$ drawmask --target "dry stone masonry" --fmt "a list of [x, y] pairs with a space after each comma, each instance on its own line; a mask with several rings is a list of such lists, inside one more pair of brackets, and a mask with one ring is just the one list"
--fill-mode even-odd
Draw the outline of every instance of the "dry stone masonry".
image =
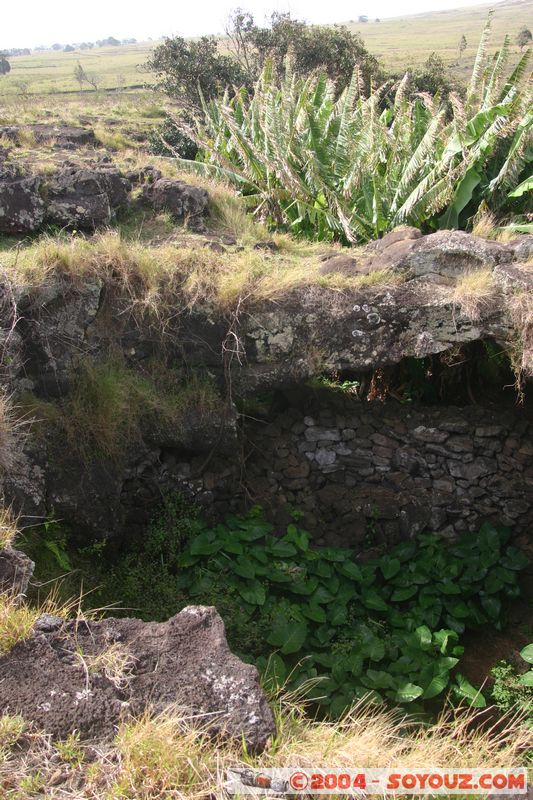
[[413, 408], [396, 403], [347, 402], [343, 409], [323, 407], [308, 415], [293, 407], [265, 427], [258, 425], [247, 432], [251, 455], [247, 465], [247, 489], [256, 499], [266, 503], [280, 519], [289, 507], [304, 511], [303, 525], [314, 532], [317, 543], [349, 546], [357, 549], [394, 542], [427, 529], [448, 536], [478, 529], [483, 520], [492, 520], [524, 533], [533, 523], [533, 424], [522, 415], [473, 407], [462, 408], [440, 407]]

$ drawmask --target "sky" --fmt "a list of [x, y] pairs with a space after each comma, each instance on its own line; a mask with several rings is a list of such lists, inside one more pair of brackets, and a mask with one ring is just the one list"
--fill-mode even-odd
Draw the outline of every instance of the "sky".
[[0, 27], [0, 48], [48, 46], [55, 42], [63, 44], [101, 39], [111, 35], [120, 39], [134, 37], [140, 41], [175, 34], [190, 36], [221, 32], [229, 12], [239, 5], [253, 12], [259, 23], [272, 11], [289, 11], [294, 18], [304, 19], [313, 23], [332, 23], [355, 19], [361, 14], [383, 18], [428, 11], [485, 4], [488, 0], [327, 0], [256, 0], [136, 0], [88, 0], [84, 3], [75, 3], [70, 0], [26, 0], [23, 4], [7, 0], [4, 5]]

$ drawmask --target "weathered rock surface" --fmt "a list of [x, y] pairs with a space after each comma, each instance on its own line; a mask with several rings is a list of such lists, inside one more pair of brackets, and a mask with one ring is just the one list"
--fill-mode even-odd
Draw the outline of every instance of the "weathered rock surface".
[[203, 188], [189, 185], [180, 180], [168, 178], [159, 178], [152, 182], [145, 184], [143, 191], [143, 200], [151, 205], [156, 212], [168, 211], [175, 220], [186, 220], [188, 225], [193, 229], [199, 230], [203, 229], [203, 217], [207, 214], [208, 206], [208, 192]]
[[12, 126], [0, 126], [0, 136], [5, 136], [9, 139], [16, 141], [20, 132], [30, 132], [34, 137], [37, 143], [47, 142], [53, 140], [59, 145], [63, 147], [66, 145], [77, 147], [88, 146], [96, 146], [98, 142], [93, 130], [89, 128], [70, 126], [46, 124], [34, 124], [36, 125]]
[[[400, 363], [407, 358], [437, 357], [479, 341], [492, 340], [505, 350], [515, 334], [507, 300], [531, 286], [532, 266], [515, 261], [515, 253], [523, 254], [521, 242], [504, 245], [450, 232], [420, 238], [408, 230], [406, 239], [392, 235], [385, 249], [403, 243], [416, 249], [419, 277], [406, 269], [406, 281], [398, 285], [369, 287], [340, 292], [314, 285], [295, 289], [273, 301], [247, 301], [228, 340], [229, 317], [214, 305], [198, 303], [191, 312], [177, 288], [165, 301], [175, 309], [162, 329], [131, 314], [131, 300], [108, 275], [75, 281], [52, 275], [43, 285], [29, 289], [5, 284], [0, 319], [0, 342], [4, 343], [3, 376], [7, 392], [32, 391], [37, 397], [60, 404], [67, 398], [80, 360], [106, 357], [119, 348], [129, 369], [142, 371], [147, 360], [161, 356], [172, 369], [208, 371], [223, 396], [230, 380], [233, 395], [289, 389], [313, 377], [330, 373], [365, 374]], [[345, 424], [335, 416], [321, 420], [318, 431], [305, 434], [305, 441], [290, 443], [290, 461], [272, 459], [254, 475], [254, 496], [262, 500], [272, 494], [306, 510], [311, 501], [307, 491], [318, 498], [332, 520], [331, 484], [342, 484], [342, 490], [361, 510], [372, 504], [371, 495], [378, 487], [383, 508], [401, 491], [406, 510], [383, 526], [392, 536], [410, 534], [424, 524], [439, 530], [473, 529], [486, 516], [522, 530], [532, 521], [522, 502], [532, 502], [528, 432], [512, 420], [505, 423], [505, 445], [500, 450], [498, 436], [448, 439], [429, 414], [409, 428], [398, 455], [390, 442], [369, 441], [366, 429], [393, 441], [395, 427]], [[236, 409], [222, 396], [220, 410], [203, 417], [190, 416], [179, 430], [143, 429], [142, 440], [123, 456], [120, 466], [100, 457], [88, 462], [52, 432], [21, 446], [17, 463], [4, 479], [6, 495], [23, 514], [34, 517], [54, 512], [90, 536], [120, 535], [127, 530], [139, 534], [161, 496], [162, 487], [194, 496], [205, 507], [220, 515], [242, 503], [243, 489], [237, 454], [240, 447]], [[449, 298], [458, 269], [454, 253], [485, 253], [501, 294], [472, 321]], [[366, 523], [363, 511], [350, 527], [348, 518], [335, 513], [357, 541]], [[309, 528], [324, 525], [320, 509], [309, 508]], [[480, 412], [474, 427], [488, 429], [498, 423]], [[439, 501], [438, 492], [454, 496], [448, 507]], [[270, 452], [258, 430], [258, 451]], [[533, 374], [533, 362], [524, 360], [524, 374]], [[436, 286], [433, 277], [443, 278], [445, 284]], [[444, 266], [449, 252], [453, 267]], [[378, 243], [369, 250], [377, 257]], [[459, 423], [465, 412], [455, 411]], [[449, 510], [459, 504], [456, 516]], [[505, 480], [493, 488], [504, 473]]]
[[0, 551], [0, 592], [5, 592], [12, 593], [16, 595], [23, 595], [27, 590], [35, 566], [29, 557], [20, 551], [8, 546]]
[[97, 174], [91, 170], [79, 170], [75, 168], [63, 170], [51, 179], [47, 186], [47, 195], [46, 222], [63, 226], [85, 228], [90, 229], [110, 223], [112, 216], [112, 210], [109, 197], [104, 182], [99, 180]]
[[42, 224], [44, 217], [44, 203], [39, 192], [42, 180], [38, 177], [28, 177], [18, 173], [14, 170], [3, 167], [0, 171], [0, 232], [10, 234], [31, 232], [37, 230]]
[[[147, 708], [158, 714], [176, 705], [187, 710], [203, 726], [237, 739], [243, 737], [250, 749], [261, 750], [275, 731], [273, 715], [259, 684], [259, 677], [256, 668], [242, 662], [228, 649], [222, 620], [213, 607], [189, 606], [165, 623], [147, 623], [134, 619], [108, 619], [96, 622], [70, 621], [47, 617], [39, 621], [31, 638], [0, 658], [0, 712], [18, 713], [54, 737], [63, 738], [76, 729], [83, 739], [105, 740], [113, 736], [119, 721], [142, 714]], [[122, 655], [122, 670], [114, 669], [112, 655]]]

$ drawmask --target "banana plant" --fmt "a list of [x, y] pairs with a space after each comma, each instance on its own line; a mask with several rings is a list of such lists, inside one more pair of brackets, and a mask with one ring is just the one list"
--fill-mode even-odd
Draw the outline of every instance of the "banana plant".
[[530, 51], [525, 52], [510, 72], [510, 46], [507, 38], [496, 57], [488, 56], [491, 22], [490, 14], [481, 41], [464, 102], [455, 93], [450, 96], [451, 111], [437, 98], [422, 94], [413, 98], [408, 96], [408, 74], [394, 88], [389, 81], [364, 95], [360, 73], [356, 69], [346, 90], [337, 98], [334, 84], [324, 75], [313, 75], [304, 80], [295, 76], [288, 63], [281, 85], [268, 61], [252, 94], [242, 88], [203, 105], [203, 116], [194, 130], [186, 129], [200, 147], [201, 161], [180, 161], [183, 168], [214, 175], [234, 183], [257, 215], [296, 233], [322, 240], [338, 239], [351, 243], [377, 238], [401, 223], [430, 228], [464, 226], [482, 202], [493, 212], [513, 202], [531, 188], [531, 178], [523, 180], [533, 159], [533, 92], [529, 72]]

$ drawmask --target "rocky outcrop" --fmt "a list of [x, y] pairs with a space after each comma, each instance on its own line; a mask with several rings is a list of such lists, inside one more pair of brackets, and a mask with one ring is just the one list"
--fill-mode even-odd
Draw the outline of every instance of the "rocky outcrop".
[[0, 592], [6, 592], [17, 595], [23, 595], [27, 590], [35, 566], [31, 559], [22, 552], [9, 546], [0, 551]]
[[213, 607], [189, 606], [165, 623], [147, 623], [134, 619], [107, 619], [96, 622], [77, 620], [66, 622], [58, 618], [45, 616], [38, 620], [33, 635], [0, 658], [0, 712], [18, 713], [55, 738], [65, 738], [71, 731], [78, 731], [82, 738], [100, 741], [113, 738], [118, 723], [146, 712], [161, 713], [176, 707], [186, 710], [202, 727], [246, 742], [251, 750], [262, 750], [275, 731], [273, 715], [259, 684], [259, 676], [255, 667], [245, 664], [230, 652], [226, 641], [223, 621]]
[[0, 136], [4, 136], [12, 141], [16, 141], [20, 132], [29, 133], [34, 137], [36, 143], [43, 143], [54, 141], [57, 146], [63, 149], [74, 149], [80, 147], [90, 146], [93, 147], [97, 146], [98, 141], [93, 130], [89, 128], [61, 125], [41, 124], [19, 126], [18, 125], [0, 126]]
[[[340, 435], [328, 445], [327, 436], [317, 441], [313, 458], [291, 442], [290, 463], [271, 458], [258, 428], [251, 453], [265, 451], [265, 462], [253, 476], [264, 488], [248, 492], [238, 452], [251, 470], [255, 457], [246, 455], [233, 400], [267, 391], [285, 391], [323, 374], [368, 375], [410, 359], [439, 358], [479, 341], [492, 340], [504, 351], [516, 337], [516, 320], [510, 312], [512, 299], [528, 297], [532, 268], [516, 260], [516, 252], [522, 257], [533, 236], [504, 246], [453, 232], [418, 238], [410, 231], [405, 239], [392, 234], [385, 249], [404, 243], [416, 256], [416, 278], [407, 266], [398, 267], [404, 280], [341, 291], [317, 285], [305, 286], [277, 296], [274, 301], [249, 299], [240, 306], [238, 321], [206, 300], [191, 308], [180, 292], [179, 281], [169, 286], [164, 305], [172, 310], [162, 327], [149, 317], [138, 318], [132, 311], [132, 300], [108, 274], [73, 280], [56, 274], [32, 289], [6, 284], [0, 322], [4, 356], [3, 375], [8, 392], [27, 392], [60, 406], [67, 399], [81, 361], [106, 358], [119, 350], [128, 369], [142, 373], [145, 364], [157, 356], [172, 370], [208, 373], [221, 394], [220, 409], [205, 416], [190, 414], [180, 428], [144, 427], [141, 440], [124, 452], [119, 465], [101, 456], [85, 460], [53, 430], [20, 446], [16, 463], [3, 480], [6, 494], [24, 515], [38, 517], [54, 512], [90, 537], [120, 535], [125, 531], [140, 534], [164, 488], [192, 495], [208, 509], [220, 515], [252, 496], [263, 502], [270, 492], [308, 510], [319, 531], [324, 519], [320, 508], [308, 508], [308, 490], [318, 498], [331, 495], [327, 486], [337, 483], [354, 502], [356, 485], [361, 508], [371, 507], [374, 493], [385, 508], [387, 495], [402, 493], [404, 504], [418, 511], [404, 515], [396, 502], [396, 515], [386, 527], [391, 536], [410, 535], [421, 523], [455, 531], [474, 528], [484, 517], [499, 518], [521, 531], [531, 521], [522, 503], [531, 501], [523, 483], [530, 481], [527, 428], [515, 435], [515, 421], [497, 423], [477, 415], [473, 428], [501, 425], [503, 439], [470, 437], [471, 450], [448, 452], [448, 443], [419, 440], [410, 432], [395, 440], [395, 425], [383, 435], [401, 443], [400, 451], [416, 451], [422, 460], [413, 466], [397, 463], [388, 450], [398, 450], [357, 432], [361, 426], [319, 422], [318, 429], [338, 429]], [[457, 253], [464, 261], [477, 252], [484, 253], [497, 285], [493, 300], [482, 306], [477, 319], [466, 316], [452, 300]], [[378, 243], [363, 253], [343, 254], [345, 269], [368, 269], [365, 259], [377, 257]], [[444, 481], [449, 491], [444, 506], [433, 490], [435, 481]], [[352, 540], [359, 543], [366, 516], [359, 511]], [[524, 372], [533, 373], [531, 354], [524, 356]], [[432, 429], [430, 411], [416, 424]], [[355, 441], [344, 440], [343, 427], [355, 431]], [[491, 469], [472, 474], [487, 458]], [[370, 433], [379, 435], [387, 425], [379, 422]], [[521, 335], [526, 335], [532, 321], [523, 319]], [[427, 253], [427, 275], [422, 266], [422, 254]], [[447, 252], [455, 266], [445, 267]]]
[[[107, 156], [97, 161], [86, 165], [68, 164], [46, 177], [34, 176], [18, 168], [3, 166], [0, 170], [0, 233], [24, 233], [36, 231], [45, 223], [72, 229], [92, 229], [109, 224], [119, 210], [126, 208], [131, 202], [132, 181], [114, 166]], [[200, 231], [205, 229], [204, 218], [208, 212], [208, 195], [205, 190], [174, 179], [161, 178], [158, 170], [147, 167], [129, 173], [134, 183], [143, 183], [142, 203], [149, 206], [156, 212], [169, 211], [175, 221], [186, 222], [191, 230]]]
[[40, 177], [26, 176], [13, 168], [3, 167], [0, 170], [0, 232], [9, 234], [28, 233], [37, 230], [44, 221], [44, 203], [40, 193], [41, 181]]
[[100, 225], [107, 225], [111, 220], [112, 213], [108, 195], [102, 182], [98, 180], [98, 176], [89, 170], [78, 170], [74, 168], [62, 171], [47, 183], [47, 203], [45, 219], [47, 223], [68, 227], [75, 227], [92, 229]]
[[154, 181], [146, 183], [143, 190], [143, 199], [157, 212], [168, 211], [174, 220], [186, 220], [189, 227], [193, 230], [199, 231], [204, 229], [203, 217], [207, 214], [208, 204], [208, 194], [205, 189], [189, 185], [182, 181], [169, 178], [159, 178]]

